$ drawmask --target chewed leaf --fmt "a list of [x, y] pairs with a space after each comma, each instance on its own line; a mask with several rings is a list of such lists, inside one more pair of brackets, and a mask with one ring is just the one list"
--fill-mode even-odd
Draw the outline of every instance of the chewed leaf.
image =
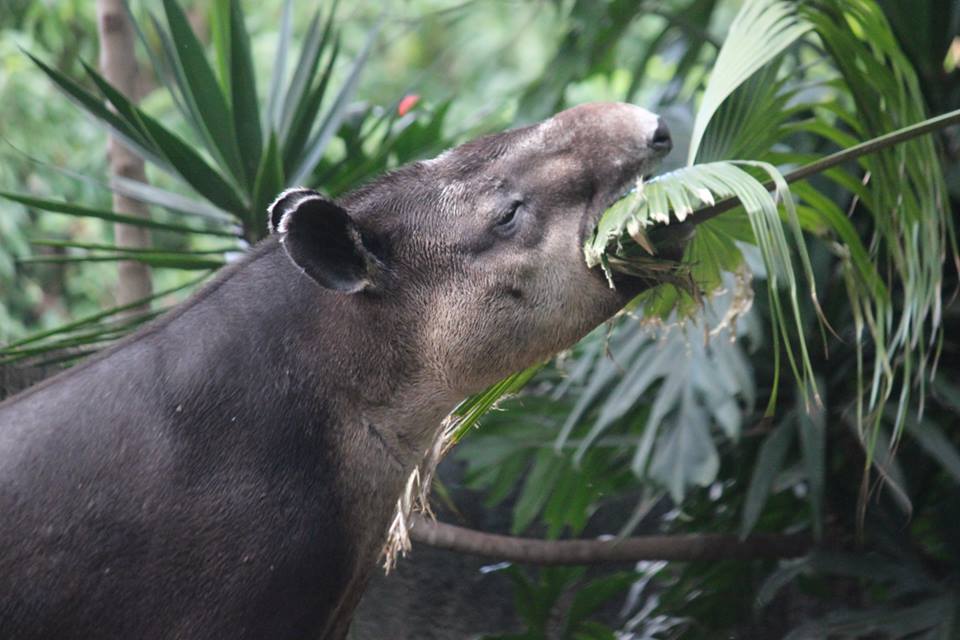
[[[677, 273], [685, 269], [693, 276], [693, 298], [710, 297], [721, 285], [720, 273], [735, 268], [740, 257], [732, 242], [693, 243], [680, 264], [651, 260], [650, 255], [655, 251], [645, 230], [654, 224], [665, 225], [696, 217], [696, 210], [712, 205], [715, 201], [735, 198], [740, 201], [761, 254], [769, 282], [772, 329], [782, 342], [787, 360], [806, 398], [818, 401], [809, 354], [805, 343], [798, 291], [798, 277], [791, 254], [797, 253], [814, 300], [812, 271], [797, 220], [796, 205], [786, 182], [777, 169], [768, 163], [731, 161], [706, 163], [683, 168], [648, 180], [643, 190], [629, 194], [612, 206], [601, 218], [597, 232], [584, 251], [589, 256], [605, 257], [607, 268], [635, 277], [644, 278], [675, 287], [679, 285]], [[671, 304], [646, 305], [647, 312], [654, 308], [663, 319], [675, 312], [691, 314], [695, 307], [683, 304], [683, 296], [671, 296]], [[755, 167], [770, 175], [777, 187], [774, 195], [764, 185], [741, 166]], [[778, 200], [783, 203], [791, 233], [790, 242], [779, 212]]]
[[649, 254], [651, 255], [655, 255], [656, 251], [640, 224], [635, 218], [630, 218], [627, 223], [627, 231], [631, 238]]
[[631, 217], [637, 204], [637, 199], [631, 196], [637, 192], [632, 192], [612, 205], [605, 213], [599, 222], [590, 241], [585, 247], [585, 258], [589, 268], [600, 266], [602, 257], [608, 244], [623, 234], [627, 218]]

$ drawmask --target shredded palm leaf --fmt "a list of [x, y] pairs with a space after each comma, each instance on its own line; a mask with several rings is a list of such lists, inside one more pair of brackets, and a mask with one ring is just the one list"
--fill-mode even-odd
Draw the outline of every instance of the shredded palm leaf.
[[[652, 255], [637, 261], [636, 250], [637, 245], [654, 254], [646, 238], [646, 230], [654, 225], [686, 220], [695, 210], [714, 205], [717, 201], [733, 198], [739, 199], [764, 262], [767, 277], [774, 338], [782, 342], [788, 362], [799, 383], [804, 398], [819, 402], [807, 346], [802, 338], [803, 324], [800, 312], [798, 274], [791, 254], [798, 254], [811, 297], [816, 304], [812, 272], [804, 243], [795, 201], [784, 178], [774, 166], [762, 162], [740, 161], [707, 163], [683, 168], [650, 180], [609, 209], [599, 222], [596, 232], [585, 248], [585, 257], [589, 266], [602, 266], [612, 283], [611, 268], [630, 273], [648, 262]], [[712, 294], [713, 271], [729, 266], [717, 261], [688, 264], [697, 293]], [[653, 290], [645, 295], [647, 312], [665, 317], [675, 309], [659, 306], [660, 292]], [[744, 170], [745, 166], [760, 168], [777, 184], [773, 194], [755, 177]], [[783, 222], [778, 209], [778, 199], [783, 205], [787, 220]], [[730, 247], [740, 256], [732, 238], [727, 238]], [[772, 411], [776, 398], [774, 392], [767, 410]], [[713, 236], [712, 242], [723, 242]], [[672, 296], [679, 303], [681, 297]]]

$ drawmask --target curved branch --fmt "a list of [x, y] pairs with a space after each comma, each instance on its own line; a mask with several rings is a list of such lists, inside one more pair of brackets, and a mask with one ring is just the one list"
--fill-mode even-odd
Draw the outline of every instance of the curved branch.
[[694, 534], [656, 535], [606, 540], [564, 540], [552, 541], [517, 537], [487, 533], [430, 520], [415, 514], [410, 532], [412, 540], [432, 547], [512, 562], [541, 565], [580, 565], [649, 560], [692, 561], [737, 559], [742, 560], [788, 558], [801, 556], [812, 550], [812, 540], [806, 535], [757, 534], [742, 540], [737, 535], [721, 534]]

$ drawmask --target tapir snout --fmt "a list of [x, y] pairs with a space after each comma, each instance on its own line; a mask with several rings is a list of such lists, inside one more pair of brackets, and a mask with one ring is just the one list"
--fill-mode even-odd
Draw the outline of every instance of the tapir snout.
[[594, 145], [615, 149], [620, 148], [625, 158], [639, 159], [652, 155], [661, 157], [672, 149], [672, 141], [667, 124], [657, 115], [635, 105], [623, 103], [590, 103], [565, 110], [547, 121], [562, 129], [566, 129], [577, 132], [583, 141], [592, 140]]

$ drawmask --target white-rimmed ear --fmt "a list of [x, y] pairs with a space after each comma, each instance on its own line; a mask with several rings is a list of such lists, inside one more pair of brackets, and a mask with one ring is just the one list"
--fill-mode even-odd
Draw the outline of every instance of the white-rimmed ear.
[[278, 233], [278, 229], [281, 220], [284, 214], [295, 209], [297, 202], [307, 197], [323, 197], [319, 193], [311, 189], [300, 187], [295, 187], [287, 189], [280, 193], [274, 201], [267, 207], [268, 219], [268, 229], [271, 234]]
[[346, 211], [337, 204], [310, 190], [300, 189], [284, 192], [269, 209], [271, 231], [281, 235], [281, 241], [287, 253], [296, 265], [323, 287], [345, 293], [355, 293], [372, 287], [382, 267], [381, 263], [365, 244], [364, 237]]

